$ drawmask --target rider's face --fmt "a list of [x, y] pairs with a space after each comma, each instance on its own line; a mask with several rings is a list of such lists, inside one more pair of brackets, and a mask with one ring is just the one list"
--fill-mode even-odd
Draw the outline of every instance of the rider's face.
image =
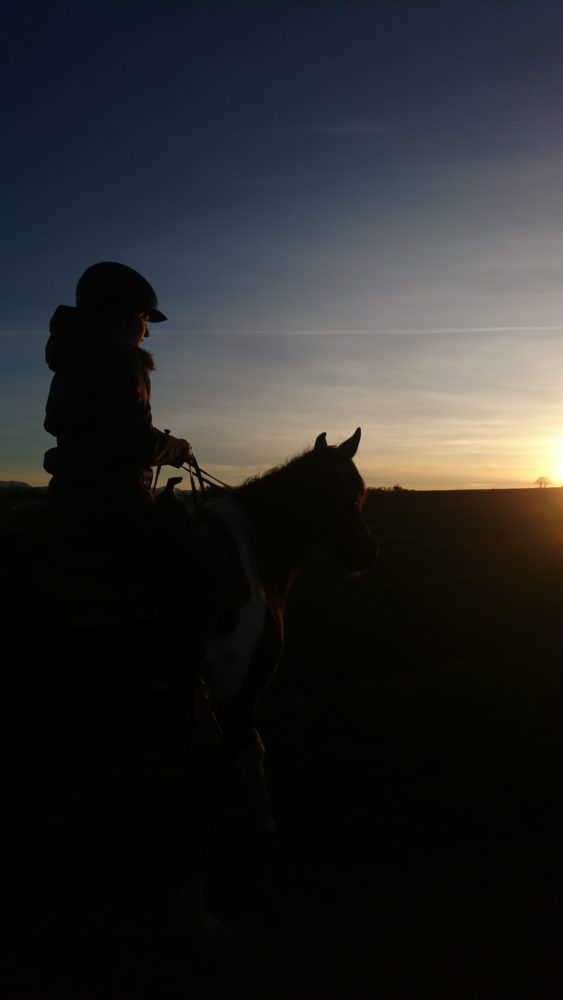
[[138, 347], [140, 346], [145, 338], [149, 336], [148, 323], [148, 315], [144, 313], [136, 315], [133, 320], [129, 332], [129, 342], [133, 344], [133, 346]]

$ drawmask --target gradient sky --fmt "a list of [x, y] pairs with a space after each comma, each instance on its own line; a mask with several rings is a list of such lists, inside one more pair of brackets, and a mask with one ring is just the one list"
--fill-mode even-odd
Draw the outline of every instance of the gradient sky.
[[528, 486], [541, 474], [563, 483], [563, 75], [562, 71], [563, 3], [532, 0], [283, 2], [25, 2], [0, 5], [2, 36], [2, 286], [0, 405], [0, 478], [47, 483], [41, 456], [53, 442], [41, 429], [50, 374], [42, 358], [49, 317], [60, 302], [72, 303], [78, 275], [95, 260], [119, 260], [140, 270], [153, 284], [170, 322], [154, 328], [149, 343], [158, 363], [152, 386], [154, 422], [190, 439], [203, 467], [234, 483], [307, 447], [322, 430], [333, 443], [363, 426], [358, 465], [370, 484], [425, 488]]

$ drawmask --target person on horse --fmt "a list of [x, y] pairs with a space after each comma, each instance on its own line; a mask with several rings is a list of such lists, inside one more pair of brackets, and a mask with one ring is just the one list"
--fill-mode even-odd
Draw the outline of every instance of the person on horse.
[[[45, 355], [49, 368], [54, 372], [47, 402], [44, 428], [57, 439], [57, 445], [45, 453], [44, 469], [52, 475], [49, 485], [49, 505], [71, 525], [78, 525], [88, 537], [113, 551], [132, 570], [162, 581], [173, 605], [199, 605], [198, 612], [214, 603], [207, 592], [218, 585], [217, 571], [210, 574], [185, 507], [180, 503], [158, 503], [152, 487], [154, 466], [170, 465], [177, 468], [190, 461], [193, 452], [187, 440], [158, 429], [152, 423], [150, 374], [155, 367], [152, 355], [141, 346], [150, 333], [148, 324], [166, 321], [153, 288], [140, 273], [118, 262], [99, 262], [88, 268], [77, 281], [75, 306], [59, 305], [52, 316]], [[193, 559], [198, 562], [199, 587], [193, 585]]]
[[56, 506], [73, 510], [79, 508], [101, 511], [131, 510], [146, 511], [152, 507], [152, 467], [164, 465], [179, 467], [190, 460], [192, 452], [189, 442], [153, 427], [150, 400], [150, 373], [155, 367], [152, 357], [141, 345], [149, 335], [148, 323], [161, 323], [167, 318], [159, 309], [156, 293], [144, 277], [131, 268], [117, 262], [100, 262], [88, 268], [77, 282], [75, 306], [59, 305], [52, 317], [46, 351], [47, 365], [54, 372], [46, 408], [45, 429], [57, 438], [57, 447], [46, 451], [44, 467], [51, 475], [50, 496]]
[[[204, 546], [183, 503], [155, 500], [152, 468], [167, 465], [178, 468], [193, 458], [189, 441], [156, 428], [152, 423], [150, 374], [155, 368], [151, 354], [141, 346], [149, 334], [149, 324], [166, 321], [153, 288], [139, 272], [118, 262], [98, 262], [87, 269], [77, 282], [75, 306], [59, 305], [51, 318], [46, 351], [46, 363], [54, 373], [46, 406], [45, 429], [58, 443], [46, 452], [43, 466], [50, 475], [49, 502], [56, 524], [69, 526], [70, 551], [76, 538], [113, 555], [117, 572], [137, 576], [143, 583], [143, 613], [147, 613], [139, 652], [128, 648], [124, 656], [134, 660], [139, 655], [148, 662], [154, 690], [167, 689], [166, 734], [174, 730], [173, 713], [187, 730], [179, 751], [190, 753], [190, 705], [193, 731], [213, 724], [201, 702], [199, 677], [206, 643], [215, 619], [237, 602], [228, 565]], [[193, 816], [189, 832], [179, 822], [163, 823], [165, 844], [158, 852], [159, 878], [175, 886], [186, 878], [185, 867], [202, 851], [192, 845], [206, 836], [208, 788], [223, 780], [223, 761], [201, 770], [193, 780], [191, 794], [203, 816], [198, 828]], [[135, 673], [144, 674], [136, 660]], [[116, 669], [126, 669], [121, 659]]]
[[96, 262], [81, 275], [76, 288], [76, 306], [59, 305], [52, 316], [45, 354], [48, 367], [54, 372], [46, 406], [45, 429], [57, 439], [57, 445], [45, 452], [44, 469], [52, 475], [49, 485], [49, 504], [55, 515], [89, 541], [115, 553], [127, 573], [143, 573], [164, 595], [167, 614], [190, 615], [198, 625], [194, 643], [204, 642], [215, 617], [229, 612], [234, 598], [229, 566], [221, 553], [210, 553], [194, 530], [187, 508], [168, 491], [155, 500], [152, 468], [167, 465], [179, 468], [194, 456], [189, 441], [156, 428], [152, 423], [150, 374], [155, 367], [152, 355], [141, 346], [150, 333], [148, 324], [166, 321], [153, 288], [139, 272], [119, 262]]

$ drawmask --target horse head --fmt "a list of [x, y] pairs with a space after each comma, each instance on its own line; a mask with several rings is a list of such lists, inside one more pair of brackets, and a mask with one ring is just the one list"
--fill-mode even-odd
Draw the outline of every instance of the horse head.
[[353, 461], [361, 439], [361, 429], [357, 428], [352, 436], [337, 446], [328, 446], [325, 432], [317, 437], [311, 456], [317, 467], [318, 482], [320, 487], [316, 505], [314, 540], [319, 546], [334, 556], [348, 571], [355, 572], [365, 571], [371, 567], [377, 555], [378, 549], [362, 516], [361, 509], [367, 494], [366, 486]]

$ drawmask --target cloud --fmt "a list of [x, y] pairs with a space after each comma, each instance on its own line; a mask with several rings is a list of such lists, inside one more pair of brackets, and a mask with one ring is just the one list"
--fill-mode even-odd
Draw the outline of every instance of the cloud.
[[353, 136], [378, 135], [386, 133], [391, 130], [390, 126], [375, 123], [356, 122], [352, 121], [345, 123], [304, 126], [298, 130], [299, 132], [318, 135], [337, 136]]
[[[215, 337], [242, 337], [246, 338], [283, 337], [368, 337], [372, 336], [385, 337], [399, 335], [427, 335], [509, 333], [542, 332], [563, 332], [563, 325], [509, 325], [505, 326], [467, 326], [425, 327], [382, 327], [360, 328], [289, 328], [233, 329], [229, 330], [223, 327], [199, 332], [196, 336]], [[169, 329], [165, 331], [159, 331], [159, 338], [164, 334], [171, 334], [175, 336], [187, 335], [185, 331]]]

